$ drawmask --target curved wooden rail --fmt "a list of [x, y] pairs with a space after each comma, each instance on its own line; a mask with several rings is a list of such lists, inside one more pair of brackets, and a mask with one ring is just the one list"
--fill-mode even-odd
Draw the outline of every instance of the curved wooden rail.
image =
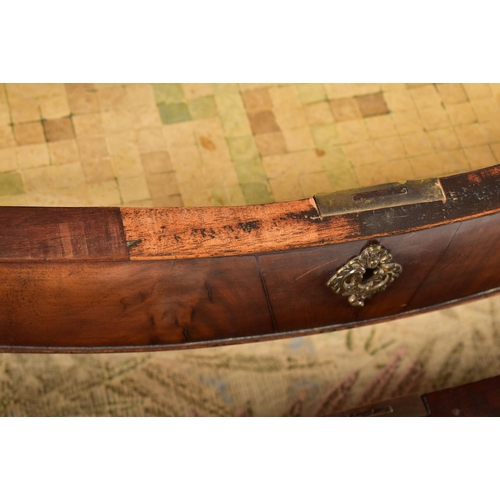
[[[439, 179], [442, 197], [412, 200], [403, 197], [395, 204], [389, 188], [367, 188], [354, 196], [361, 201], [377, 198], [376, 209], [368, 205], [347, 213], [325, 216], [318, 198], [260, 206], [146, 209], [140, 208], [64, 208], [0, 207], [0, 292], [3, 300], [0, 309], [0, 351], [59, 352], [153, 350], [206, 346], [260, 340], [339, 329], [414, 313], [494, 293], [500, 288], [499, 244], [500, 238], [500, 165], [495, 167]], [[337, 270], [373, 242], [389, 250], [404, 271], [387, 289], [369, 299], [364, 307], [354, 307], [325, 284]]]

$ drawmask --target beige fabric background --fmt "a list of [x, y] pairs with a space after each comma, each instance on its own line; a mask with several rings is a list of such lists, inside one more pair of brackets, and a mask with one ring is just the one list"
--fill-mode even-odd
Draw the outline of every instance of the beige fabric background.
[[[500, 86], [486, 84], [86, 84], [6, 84], [0, 86], [0, 204], [5, 205], [83, 206], [151, 206], [252, 204], [301, 198], [323, 191], [460, 172], [497, 164], [500, 153]], [[0, 415], [318, 415], [392, 397], [447, 387], [499, 374], [500, 344], [497, 315], [499, 298], [491, 298], [437, 312], [359, 329], [267, 343], [168, 353], [96, 355], [0, 355]]]

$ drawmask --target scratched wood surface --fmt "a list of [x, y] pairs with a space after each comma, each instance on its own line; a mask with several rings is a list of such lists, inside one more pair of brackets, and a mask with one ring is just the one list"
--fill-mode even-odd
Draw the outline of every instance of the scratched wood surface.
[[[322, 222], [313, 199], [306, 199], [293, 202], [264, 205], [233, 207], [194, 207], [163, 209], [120, 208], [123, 222], [132, 260], [157, 259], [178, 259], [236, 255], [299, 248], [319, 239], [316, 225]], [[328, 224], [328, 232], [341, 238], [346, 236], [352, 229], [348, 222], [342, 219], [337, 219]]]
[[[0, 311], [0, 346], [5, 350], [16, 348], [36, 350], [79, 350], [89, 348], [104, 350], [185, 348], [268, 339], [355, 326], [438, 307], [446, 302], [463, 299], [500, 287], [500, 267], [496, 263], [500, 213], [475, 220], [462, 239], [456, 236], [465, 223], [461, 222], [376, 240], [394, 254], [394, 260], [403, 266], [403, 273], [388, 289], [368, 300], [362, 309], [349, 305], [346, 297], [335, 294], [326, 284], [338, 267], [361, 251], [366, 243], [358, 241], [292, 251], [236, 257], [122, 262], [70, 262], [0, 263], [0, 292], [4, 298], [4, 306]], [[475, 241], [480, 243], [479, 258], [469, 258]]]
[[[337, 217], [320, 217], [313, 200], [254, 207], [231, 207], [160, 209], [92, 209], [0, 208], [0, 265], [3, 305], [0, 311], [0, 350], [66, 351], [97, 350], [108, 351], [180, 348], [260, 340], [344, 328], [394, 318], [500, 290], [500, 268], [497, 258], [500, 232], [500, 167], [441, 179], [447, 201], [384, 208]], [[325, 285], [336, 270], [375, 240], [389, 250], [404, 271], [388, 289], [368, 300], [363, 308], [351, 307], [346, 298], [335, 294]]]
[[374, 238], [429, 228], [500, 211], [500, 166], [440, 179], [447, 202], [440, 201], [395, 207], [391, 207], [339, 216], [321, 217], [313, 199], [267, 205], [240, 207], [216, 207], [163, 209], [121, 208], [122, 217], [131, 260], [168, 259], [179, 259], [221, 256], [280, 251]]
[[0, 261], [21, 260], [156, 260], [216, 257], [273, 252], [362, 240], [421, 230], [486, 215], [500, 211], [500, 166], [440, 179], [446, 198], [445, 202], [440, 201], [379, 209], [339, 216], [321, 217], [314, 199], [266, 205], [235, 207], [186, 207], [149, 209], [139, 208], [62, 208], [0, 207]]

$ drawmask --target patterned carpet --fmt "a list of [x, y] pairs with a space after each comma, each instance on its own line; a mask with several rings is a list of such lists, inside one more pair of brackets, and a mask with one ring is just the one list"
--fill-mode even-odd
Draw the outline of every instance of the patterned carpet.
[[[483, 84], [131, 84], [6, 84], [0, 86], [0, 205], [115, 206], [237, 205], [297, 199], [320, 192], [400, 180], [437, 176], [489, 166], [500, 162], [500, 85]], [[500, 333], [497, 315], [500, 298], [491, 298], [437, 312], [354, 330], [259, 344], [151, 354], [49, 355], [0, 354], [0, 415], [117, 415], [121, 416], [166, 415], [318, 415], [392, 397], [448, 387], [500, 374]]]

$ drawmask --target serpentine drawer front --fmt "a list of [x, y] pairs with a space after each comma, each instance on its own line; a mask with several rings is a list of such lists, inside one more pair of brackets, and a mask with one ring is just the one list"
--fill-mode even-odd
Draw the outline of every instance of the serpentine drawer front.
[[500, 287], [500, 268], [497, 257], [500, 240], [500, 166], [429, 181], [414, 181], [317, 196], [313, 199], [259, 206], [149, 209], [145, 208], [60, 208], [0, 207], [0, 291], [3, 301], [0, 311], [0, 351], [115, 351], [184, 348], [277, 338], [349, 327], [426, 310], [493, 293]]

